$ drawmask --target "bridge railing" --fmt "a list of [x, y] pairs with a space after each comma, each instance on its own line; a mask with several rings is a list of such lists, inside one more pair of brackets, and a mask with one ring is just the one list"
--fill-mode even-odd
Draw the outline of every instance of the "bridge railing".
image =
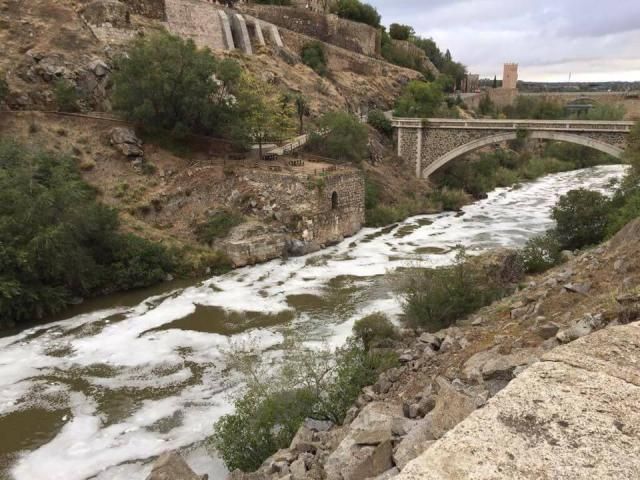
[[483, 119], [478, 120], [431, 118], [403, 118], [393, 117], [392, 122], [393, 126], [397, 128], [462, 129], [516, 130], [521, 129], [576, 131], [630, 132], [635, 122], [625, 121], [605, 121], [571, 120], [505, 120]]

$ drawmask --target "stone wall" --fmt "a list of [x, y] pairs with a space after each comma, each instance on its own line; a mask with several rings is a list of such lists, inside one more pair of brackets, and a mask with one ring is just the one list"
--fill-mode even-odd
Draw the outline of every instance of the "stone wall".
[[139, 15], [163, 21], [167, 20], [166, 19], [165, 0], [123, 0], [126, 5], [128, 6], [130, 13]]
[[239, 267], [281, 257], [286, 254], [299, 255], [312, 252], [340, 241], [358, 232], [364, 223], [364, 178], [358, 170], [342, 168], [323, 177], [291, 173], [275, 172], [260, 170], [243, 170], [235, 180], [242, 190], [256, 192], [256, 202], [261, 206], [262, 216], [268, 215], [269, 219], [265, 221], [244, 223], [233, 230], [230, 236], [220, 243], [219, 247], [227, 253], [235, 267]]
[[310, 10], [291, 7], [285, 7], [253, 4], [243, 6], [242, 10], [251, 15], [284, 28], [361, 54], [374, 56], [380, 54], [380, 42], [381, 38], [379, 30], [364, 24], [346, 20], [331, 14], [327, 15], [314, 12]]

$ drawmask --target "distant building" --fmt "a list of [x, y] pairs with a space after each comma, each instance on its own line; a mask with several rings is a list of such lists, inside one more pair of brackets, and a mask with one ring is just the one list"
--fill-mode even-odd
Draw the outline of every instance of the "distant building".
[[466, 74], [461, 84], [461, 89], [462, 93], [471, 93], [478, 92], [480, 88], [480, 78], [479, 74]]
[[518, 64], [514, 63], [505, 63], [504, 66], [502, 88], [507, 89], [513, 90], [517, 89], [518, 75]]

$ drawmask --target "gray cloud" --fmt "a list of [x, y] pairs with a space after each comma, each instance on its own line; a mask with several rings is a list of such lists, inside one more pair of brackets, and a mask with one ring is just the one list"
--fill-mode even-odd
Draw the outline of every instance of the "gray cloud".
[[620, 0], [605, 2], [601, 0], [455, 0], [368, 0], [381, 12], [385, 25], [395, 22], [411, 24], [420, 35], [434, 38], [442, 48], [449, 48], [456, 59], [468, 65], [470, 70], [486, 76], [500, 75], [502, 62], [513, 61], [520, 63], [521, 78], [531, 80], [566, 80], [571, 71], [574, 80], [588, 81], [609, 79], [640, 80], [640, 0]]

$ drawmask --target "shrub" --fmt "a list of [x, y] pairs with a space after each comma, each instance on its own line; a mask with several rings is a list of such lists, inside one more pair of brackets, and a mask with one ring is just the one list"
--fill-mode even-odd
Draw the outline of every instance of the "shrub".
[[391, 138], [393, 131], [392, 122], [386, 117], [382, 111], [378, 110], [371, 110], [368, 114], [367, 123], [384, 135]]
[[375, 8], [370, 5], [357, 0], [338, 0], [332, 5], [331, 12], [343, 18], [357, 22], [364, 23], [374, 27], [380, 27], [381, 17]]
[[395, 327], [383, 313], [374, 313], [356, 321], [353, 327], [353, 333], [355, 337], [361, 340], [364, 346], [365, 350], [369, 351], [371, 346], [377, 343], [383, 342], [387, 340], [396, 338], [397, 332]]
[[314, 41], [305, 44], [302, 48], [301, 55], [302, 62], [321, 76], [325, 76], [327, 73], [327, 64], [323, 44], [318, 41]]
[[226, 211], [217, 212], [208, 217], [206, 221], [196, 226], [195, 233], [199, 242], [211, 245], [214, 240], [226, 237], [232, 228], [240, 224], [244, 221], [243, 217], [237, 213], [225, 210]]
[[622, 192], [617, 193], [612, 202], [613, 208], [609, 215], [607, 229], [607, 234], [610, 236], [616, 233], [631, 221], [640, 216], [640, 189], [629, 192]]
[[17, 144], [0, 142], [0, 272], [0, 318], [13, 322], [32, 321], [61, 310], [73, 298], [150, 285], [163, 280], [176, 264], [172, 256], [164, 247], [134, 236], [118, 233], [118, 213], [96, 201], [96, 191], [83, 181], [74, 160], [44, 151], [31, 151]]
[[440, 205], [443, 210], [454, 211], [460, 210], [461, 207], [468, 203], [468, 197], [463, 190], [455, 189], [444, 187], [438, 190], [437, 190], [431, 194], [431, 200]]
[[413, 269], [401, 275], [398, 284], [397, 291], [402, 303], [405, 320], [409, 325], [431, 331], [436, 331], [449, 326], [459, 319], [494, 301], [504, 295], [505, 291], [504, 284], [496, 279], [492, 279], [484, 268], [470, 262], [463, 251], [460, 251], [453, 265], [434, 269]]
[[[280, 363], [280, 367], [269, 373], [242, 359], [232, 359], [229, 363], [244, 373], [247, 385], [244, 394], [234, 401], [234, 413], [222, 417], [215, 425], [212, 443], [230, 470], [238, 468], [245, 471], [255, 471], [265, 459], [280, 449], [288, 446], [305, 418], [309, 417], [321, 420], [330, 420], [339, 424], [343, 422], [346, 413], [364, 386], [372, 384], [383, 370], [395, 365], [394, 356], [384, 354], [367, 352], [361, 344], [352, 338], [345, 347], [337, 349], [335, 353], [320, 351], [297, 350], [295, 346], [289, 349], [292, 353]], [[256, 358], [251, 352], [247, 358]]]
[[524, 248], [518, 253], [518, 257], [527, 273], [538, 273], [543, 272], [561, 263], [563, 259], [561, 246], [558, 240], [554, 234], [551, 232], [544, 235], [534, 237], [528, 241]]
[[54, 84], [54, 95], [58, 110], [64, 112], [76, 112], [78, 109], [78, 103], [79, 97], [75, 86], [70, 82], [61, 78]]
[[319, 152], [323, 155], [343, 161], [358, 163], [364, 159], [368, 153], [368, 134], [367, 127], [360, 122], [356, 117], [345, 112], [329, 112], [319, 119], [318, 123], [320, 130], [326, 132], [325, 136], [317, 135], [312, 135], [310, 142], [311, 148]]
[[605, 238], [607, 230], [607, 221], [610, 210], [610, 201], [601, 193], [584, 189], [578, 189], [569, 192], [561, 197], [552, 211], [552, 217], [556, 222], [556, 233], [562, 248], [572, 250], [599, 243]]

